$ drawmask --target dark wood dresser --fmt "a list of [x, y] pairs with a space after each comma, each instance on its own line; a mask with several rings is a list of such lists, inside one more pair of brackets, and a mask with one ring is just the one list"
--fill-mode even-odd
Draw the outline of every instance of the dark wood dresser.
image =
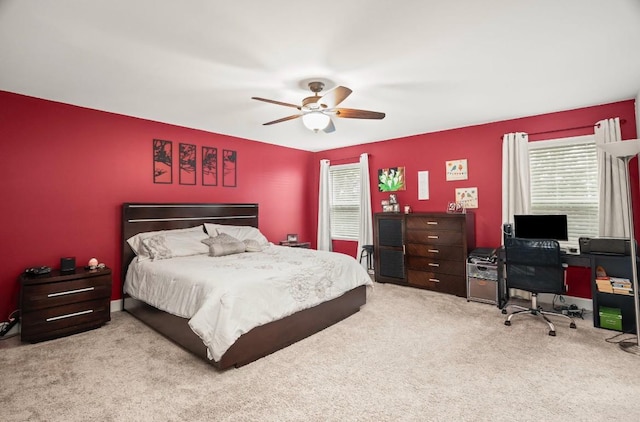
[[375, 250], [376, 280], [382, 282], [391, 282], [455, 295], [466, 298], [466, 259], [469, 251], [475, 248], [475, 223], [474, 214], [469, 212], [464, 214], [432, 213], [419, 213], [403, 214], [379, 213], [375, 215]]
[[110, 303], [112, 280], [112, 274], [109, 268], [94, 270], [86, 270], [82, 268], [76, 268], [75, 272], [66, 274], [59, 271], [53, 271], [47, 275], [31, 277], [25, 274], [20, 276], [21, 292], [20, 304], [21, 312], [21, 340], [27, 342], [37, 342], [80, 332], [99, 327], [110, 320]]

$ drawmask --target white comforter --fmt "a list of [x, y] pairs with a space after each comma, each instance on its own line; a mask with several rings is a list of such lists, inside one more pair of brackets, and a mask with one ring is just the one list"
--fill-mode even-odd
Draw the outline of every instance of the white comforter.
[[281, 318], [339, 296], [345, 292], [361, 285], [372, 285], [369, 275], [355, 259], [344, 254], [271, 245], [261, 252], [248, 252], [220, 257], [199, 255], [162, 260], [137, 262], [134, 258], [128, 269], [124, 287], [125, 292], [162, 310], [189, 319], [189, 326], [201, 338], [208, 349], [208, 358], [218, 361], [230, 346], [243, 334], [255, 327]]

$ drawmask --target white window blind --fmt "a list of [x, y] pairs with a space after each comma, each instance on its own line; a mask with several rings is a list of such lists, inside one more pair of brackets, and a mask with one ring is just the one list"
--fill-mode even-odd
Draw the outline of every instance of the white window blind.
[[332, 239], [345, 240], [358, 240], [360, 205], [360, 171], [358, 163], [341, 165], [330, 166], [329, 172], [331, 185], [331, 235]]
[[578, 237], [598, 237], [598, 203], [599, 197], [598, 190], [597, 157], [594, 137], [590, 135], [578, 137], [534, 142], [529, 143], [531, 183], [531, 208], [532, 214], [566, 214], [568, 218], [568, 235], [570, 244], [578, 244]]

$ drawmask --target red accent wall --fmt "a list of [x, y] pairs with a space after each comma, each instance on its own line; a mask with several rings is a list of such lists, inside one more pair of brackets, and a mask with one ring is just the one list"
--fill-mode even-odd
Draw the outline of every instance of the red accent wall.
[[[603, 119], [617, 117], [626, 121], [621, 127], [622, 139], [634, 139], [636, 135], [634, 99], [614, 103], [473, 126], [326, 151], [316, 153], [314, 180], [315, 191], [313, 209], [317, 209], [317, 191], [320, 159], [328, 159], [337, 164], [356, 162], [361, 153], [369, 153], [370, 177], [372, 192], [372, 206], [375, 212], [381, 212], [380, 201], [389, 197], [389, 193], [377, 192], [377, 171], [381, 168], [404, 166], [407, 180], [407, 190], [396, 192], [401, 208], [408, 203], [414, 212], [444, 211], [448, 202], [455, 200], [455, 188], [478, 187], [479, 207], [473, 211], [476, 215], [476, 242], [478, 247], [495, 247], [501, 244], [502, 234], [501, 193], [502, 134], [513, 132], [526, 132], [531, 134], [565, 128], [589, 126], [584, 129], [530, 136], [531, 141], [593, 134], [592, 125]], [[456, 159], [468, 159], [469, 180], [459, 181], [445, 181], [445, 161]], [[640, 234], [640, 197], [638, 193], [638, 174], [637, 159], [633, 159], [630, 167], [634, 207], [636, 235]], [[584, 279], [584, 271], [571, 271], [568, 276], [569, 289], [583, 297], [590, 297], [589, 279]], [[418, 201], [417, 171], [429, 171], [430, 200]], [[356, 255], [357, 242], [333, 241], [334, 250]]]
[[[26, 266], [47, 265], [58, 269], [61, 256], [75, 256], [78, 265], [84, 265], [92, 256], [114, 269], [113, 299], [120, 298], [120, 226], [121, 204], [126, 202], [254, 202], [260, 205], [259, 226], [269, 240], [276, 243], [285, 238], [287, 233], [298, 233], [301, 240], [313, 239], [307, 208], [309, 200], [308, 180], [313, 161], [312, 153], [120, 115], [73, 106], [0, 91], [0, 195], [2, 199], [0, 233], [3, 252], [0, 257], [0, 321], [5, 320], [10, 312], [17, 308], [19, 290], [17, 279]], [[198, 175], [198, 185], [178, 185], [177, 150], [179, 142], [197, 144], [197, 157], [200, 161], [201, 146], [218, 147], [218, 169], [223, 148], [238, 152], [237, 188], [222, 187], [220, 176], [216, 187], [202, 186]], [[152, 142], [154, 138], [172, 140], [174, 154], [173, 185], [153, 184]]]
[[[324, 157], [338, 163], [355, 162], [360, 153], [369, 152], [374, 210], [378, 212], [380, 200], [389, 196], [377, 191], [377, 169], [405, 165], [408, 179], [406, 191], [398, 192], [399, 203], [410, 205], [414, 211], [443, 211], [447, 202], [453, 200], [455, 187], [478, 186], [480, 207], [476, 210], [477, 246], [498, 246], [501, 238], [501, 140], [504, 133], [522, 131], [531, 133], [561, 128], [590, 125], [601, 119], [617, 116], [627, 121], [622, 126], [623, 139], [635, 138], [636, 128], [633, 100], [562, 112], [486, 124], [314, 153], [276, 146], [218, 134], [68, 105], [0, 91], [0, 161], [0, 195], [2, 199], [0, 235], [3, 245], [0, 261], [0, 321], [17, 307], [19, 290], [17, 278], [26, 267], [36, 265], [59, 267], [59, 257], [75, 256], [80, 266], [94, 256], [120, 274], [120, 207], [123, 202], [255, 202], [260, 204], [260, 228], [269, 239], [276, 243], [290, 233], [298, 233], [301, 240], [316, 243], [319, 160]], [[153, 184], [152, 175], [152, 142], [154, 138], [173, 140], [175, 155], [180, 142], [197, 144], [199, 160], [201, 145], [238, 151], [238, 187], [202, 186], [179, 185], [175, 160], [172, 185]], [[445, 182], [445, 160], [468, 159], [469, 179], [465, 181]], [[417, 201], [417, 173], [420, 169], [430, 171], [430, 200]], [[640, 231], [638, 181], [637, 175], [632, 182], [636, 231]], [[334, 250], [356, 256], [356, 242], [334, 242]], [[530, 138], [534, 140], [588, 134], [587, 129]], [[569, 291], [587, 291], [583, 274], [577, 270], [574, 282], [578, 287]], [[112, 298], [120, 298], [120, 280], [115, 277]], [[638, 175], [637, 162], [633, 160], [631, 174]]]

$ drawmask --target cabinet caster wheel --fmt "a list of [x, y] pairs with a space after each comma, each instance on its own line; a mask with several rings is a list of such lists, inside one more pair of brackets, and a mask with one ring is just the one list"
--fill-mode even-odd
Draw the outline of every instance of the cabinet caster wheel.
[[556, 336], [556, 332], [554, 331], [549, 331], [549, 336], [554, 336], [554, 337]]
[[577, 328], [575, 323], [571, 322], [573, 323], [570, 323], [570, 328], [575, 329]]
[[511, 325], [511, 321], [506, 321], [505, 320], [504, 325], [509, 326]]

